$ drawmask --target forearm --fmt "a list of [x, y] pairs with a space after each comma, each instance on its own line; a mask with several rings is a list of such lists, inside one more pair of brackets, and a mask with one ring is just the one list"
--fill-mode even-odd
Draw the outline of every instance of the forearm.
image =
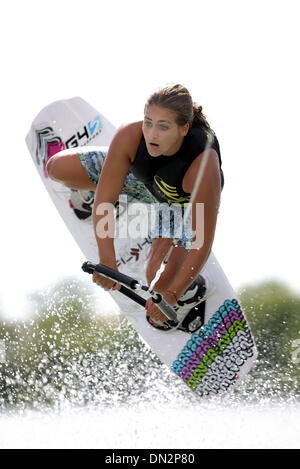
[[205, 247], [203, 246], [200, 250], [193, 249], [188, 253], [179, 270], [176, 276], [172, 275], [173, 279], [166, 290], [173, 293], [178, 300], [182, 294], [183, 294], [200, 272], [203, 268], [209, 256], [210, 252], [210, 247]]
[[[197, 276], [204, 266], [209, 255], [210, 249], [206, 248], [207, 249], [192, 250], [188, 253], [181, 267], [177, 272], [174, 279], [174, 271], [169, 273], [173, 280], [165, 289], [160, 291], [164, 298], [171, 306], [175, 306], [179, 299]], [[166, 321], [167, 319], [165, 315], [159, 310], [155, 304], [148, 300], [146, 309], [148, 314], [155, 320], [162, 321]]]

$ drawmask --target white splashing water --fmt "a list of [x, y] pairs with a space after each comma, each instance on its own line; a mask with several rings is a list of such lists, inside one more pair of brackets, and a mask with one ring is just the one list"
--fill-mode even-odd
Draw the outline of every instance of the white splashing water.
[[184, 401], [180, 407], [169, 407], [157, 408], [155, 403], [146, 405], [138, 405], [131, 408], [120, 407], [108, 409], [75, 409], [58, 414], [28, 412], [21, 416], [5, 416], [0, 421], [0, 448], [119, 448], [136, 449], [143, 448], [154, 449], [167, 448], [171, 449], [198, 448], [298, 448], [300, 440], [300, 408], [295, 406], [262, 404], [253, 406], [245, 405], [229, 407], [218, 404], [201, 405], [184, 407]]
[[[11, 407], [4, 406], [0, 418], [0, 448], [112, 448], [147, 449], [214, 448], [298, 448], [300, 440], [300, 411], [298, 387], [293, 385], [293, 375], [288, 371], [272, 370], [268, 363], [261, 363], [257, 370], [253, 370], [241, 384], [221, 395], [199, 398], [146, 348], [125, 325], [108, 330], [105, 335], [95, 319], [95, 329], [90, 330], [92, 318], [87, 322], [74, 322], [77, 316], [73, 316], [73, 327], [67, 327], [65, 334], [69, 334], [64, 342], [59, 330], [69, 321], [73, 306], [65, 302], [59, 303], [59, 292], [54, 288], [58, 297], [54, 307], [52, 303], [54, 292], [50, 292], [42, 302], [47, 311], [42, 319], [51, 320], [51, 328], [47, 340], [56, 333], [63, 341], [60, 349], [50, 348], [44, 356], [40, 350], [46, 339], [41, 334], [42, 342], [31, 342], [39, 329], [27, 323], [23, 333], [19, 353], [28, 350], [25, 345], [30, 342], [30, 360], [35, 356], [37, 368], [29, 373], [21, 363], [11, 385]], [[90, 340], [96, 345], [94, 350], [77, 349], [83, 337], [90, 333]], [[68, 290], [71, 301], [78, 288], [77, 283], [62, 288], [65, 301]], [[64, 352], [73, 342], [73, 357], [70, 349], [66, 363]], [[23, 399], [18, 407], [14, 402], [18, 392]], [[12, 349], [12, 370], [18, 349]], [[107, 337], [113, 340], [114, 348], [110, 349], [110, 342], [105, 342]], [[84, 304], [91, 295], [88, 291]], [[26, 402], [32, 402], [33, 411]]]

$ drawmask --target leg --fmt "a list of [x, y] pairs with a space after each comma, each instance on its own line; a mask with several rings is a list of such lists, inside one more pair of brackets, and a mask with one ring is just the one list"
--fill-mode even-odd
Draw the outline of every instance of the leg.
[[[146, 274], [148, 285], [149, 285], [155, 276], [160, 266], [172, 243], [172, 239], [166, 238], [154, 238], [152, 245], [147, 261], [146, 270]], [[167, 266], [167, 272], [177, 272], [185, 258], [188, 253], [186, 249], [183, 246], [179, 245], [174, 248], [171, 256]], [[155, 291], [161, 293], [165, 291], [168, 287], [172, 281], [169, 274], [164, 271], [161, 275], [155, 286]]]
[[96, 190], [96, 184], [88, 175], [82, 164], [79, 154], [73, 149], [67, 149], [69, 150], [64, 150], [54, 155], [48, 160], [47, 167], [47, 171], [50, 178], [61, 183], [70, 188], [80, 190]]

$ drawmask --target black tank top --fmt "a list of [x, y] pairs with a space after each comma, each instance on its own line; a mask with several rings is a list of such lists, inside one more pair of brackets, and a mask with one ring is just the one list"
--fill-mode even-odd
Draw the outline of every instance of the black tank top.
[[157, 157], [152, 157], [147, 150], [145, 140], [143, 136], [130, 170], [136, 178], [142, 181], [159, 202], [167, 202], [168, 204], [177, 203], [183, 204], [189, 202], [190, 194], [186, 193], [182, 188], [182, 184], [183, 178], [188, 168], [197, 156], [205, 150], [206, 143], [208, 138], [214, 138], [211, 147], [218, 153], [221, 176], [221, 185], [223, 189], [224, 179], [221, 167], [222, 164], [220, 150], [218, 141], [215, 135], [200, 128], [192, 127], [184, 138], [183, 142], [178, 152], [171, 156], [167, 156], [161, 155]]

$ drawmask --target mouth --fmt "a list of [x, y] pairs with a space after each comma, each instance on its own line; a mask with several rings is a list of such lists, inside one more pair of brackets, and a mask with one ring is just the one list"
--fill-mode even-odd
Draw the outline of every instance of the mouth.
[[151, 142], [150, 141], [149, 146], [153, 148], [158, 148], [159, 146], [159, 145], [153, 142]]

